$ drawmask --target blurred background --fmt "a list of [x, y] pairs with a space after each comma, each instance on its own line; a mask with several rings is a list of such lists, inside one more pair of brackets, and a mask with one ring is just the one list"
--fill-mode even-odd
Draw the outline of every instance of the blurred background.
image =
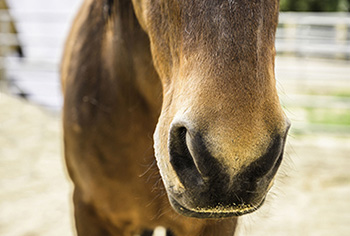
[[[265, 205], [257, 212], [241, 218], [240, 235], [349, 235], [350, 229], [350, 51], [350, 0], [281, 0], [280, 4], [281, 10], [276, 40], [277, 57], [276, 62], [277, 86], [282, 104], [292, 123], [284, 162], [275, 185]], [[0, 235], [12, 236], [57, 235], [73, 235], [72, 213], [70, 199], [72, 186], [68, 180], [62, 156], [62, 137], [60, 121], [60, 110], [62, 106], [62, 98], [59, 79], [59, 70], [63, 47], [68, 31], [82, 0], [0, 0]]]

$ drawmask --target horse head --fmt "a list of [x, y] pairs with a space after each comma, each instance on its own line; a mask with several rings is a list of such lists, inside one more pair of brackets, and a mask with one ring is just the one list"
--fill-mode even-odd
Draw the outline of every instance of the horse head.
[[254, 0], [232, 1], [228, 0], [212, 1], [193, 0], [165, 1], [133, 0], [134, 9], [139, 22], [149, 37], [154, 66], [160, 77], [163, 89], [163, 105], [154, 136], [154, 145], [157, 163], [171, 203], [175, 210], [185, 215], [202, 218], [237, 216], [254, 211], [262, 204], [273, 182], [274, 177], [282, 159], [285, 140], [289, 126], [289, 122], [281, 108], [275, 84], [274, 62], [275, 52], [274, 42], [278, 18], [278, 0]]

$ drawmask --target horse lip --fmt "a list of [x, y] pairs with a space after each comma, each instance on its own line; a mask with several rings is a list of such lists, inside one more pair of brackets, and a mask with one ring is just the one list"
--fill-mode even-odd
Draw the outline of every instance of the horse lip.
[[183, 215], [185, 216], [199, 218], [223, 218], [236, 217], [251, 213], [257, 210], [262, 206], [264, 202], [266, 197], [265, 197], [256, 205], [247, 204], [237, 205], [226, 207], [218, 205], [217, 207], [213, 208], [200, 208], [190, 209], [182, 205], [174, 198], [170, 196], [169, 195], [169, 199], [172, 206], [178, 213]]

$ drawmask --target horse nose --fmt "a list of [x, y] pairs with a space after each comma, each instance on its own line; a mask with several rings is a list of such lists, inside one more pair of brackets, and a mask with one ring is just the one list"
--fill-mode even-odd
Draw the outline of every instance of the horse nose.
[[280, 135], [275, 135], [265, 153], [261, 156], [251, 163], [240, 172], [239, 178], [247, 183], [253, 183], [258, 180], [264, 177], [273, 177], [281, 163], [282, 162], [284, 145], [285, 141], [285, 137], [281, 137]]
[[260, 179], [264, 177], [269, 180], [275, 175], [283, 159], [284, 149], [288, 132], [290, 127], [290, 123], [287, 119], [285, 130], [282, 134], [273, 134], [270, 144], [264, 153], [264, 154], [251, 163], [240, 172], [239, 177], [241, 179], [247, 183], [251, 183]]
[[[170, 162], [179, 179], [185, 188], [192, 188], [192, 190], [201, 192], [216, 189], [218, 185], [223, 189], [227, 187], [233, 190], [244, 191], [240, 194], [244, 195], [245, 190], [253, 189], [257, 188], [257, 184], [262, 180], [269, 181], [276, 173], [282, 161], [284, 145], [287, 132], [282, 135], [275, 134], [272, 138], [270, 144], [263, 154], [247, 165], [237, 168], [233, 162], [233, 167], [226, 166], [213, 156], [208, 148], [209, 146], [200, 132], [196, 132], [181, 125], [173, 125], [170, 131], [168, 147], [170, 156]], [[235, 166], [237, 173], [230, 177], [228, 170]], [[232, 177], [239, 186], [228, 186]]]
[[[179, 179], [186, 188], [200, 189], [204, 191], [212, 176], [219, 177], [223, 166], [208, 152], [205, 142], [200, 133], [192, 131], [183, 126], [174, 125], [171, 129], [169, 139], [169, 146], [170, 162]], [[221, 175], [220, 181], [224, 181], [229, 179]]]
[[[179, 180], [185, 189], [183, 194], [178, 195], [178, 200], [188, 207], [205, 207], [214, 208], [219, 205], [228, 206], [232, 206], [236, 205], [247, 206], [251, 204], [254, 206], [260, 205], [264, 198], [266, 192], [282, 161], [283, 152], [286, 133], [282, 135], [278, 134], [272, 134], [270, 143], [265, 150], [263, 154], [246, 164], [235, 163], [233, 158], [231, 163], [225, 163], [211, 154], [210, 148], [215, 146], [206, 139], [206, 136], [194, 129], [179, 125], [172, 125], [169, 136], [168, 145], [170, 160], [170, 164], [173, 168]], [[191, 201], [182, 200], [187, 198]]]

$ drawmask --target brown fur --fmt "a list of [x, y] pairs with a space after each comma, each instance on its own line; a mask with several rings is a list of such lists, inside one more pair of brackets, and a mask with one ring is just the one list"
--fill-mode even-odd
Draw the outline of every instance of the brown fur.
[[[274, 0], [264, 1], [255, 0], [229, 1], [160, 1], [139, 0], [127, 1], [102, 1], [86, 0], [76, 19], [67, 42], [62, 67], [62, 81], [65, 98], [63, 115], [65, 155], [69, 173], [75, 185], [74, 198], [76, 224], [79, 235], [134, 235], [160, 225], [169, 229], [176, 235], [233, 235], [236, 224], [236, 218], [216, 220], [189, 218], [175, 213], [170, 205], [154, 160], [152, 135], [157, 124], [157, 129], [154, 137], [157, 161], [166, 187], [181, 190], [182, 187], [169, 163], [167, 140], [171, 123], [179, 119], [204, 132], [206, 141], [212, 144], [211, 151], [220, 163], [230, 166], [232, 172], [246, 167], [266, 151], [273, 133], [284, 134], [287, 125], [277, 97], [274, 76], [274, 38], [277, 21], [278, 2]], [[267, 194], [265, 188], [260, 195]]]

